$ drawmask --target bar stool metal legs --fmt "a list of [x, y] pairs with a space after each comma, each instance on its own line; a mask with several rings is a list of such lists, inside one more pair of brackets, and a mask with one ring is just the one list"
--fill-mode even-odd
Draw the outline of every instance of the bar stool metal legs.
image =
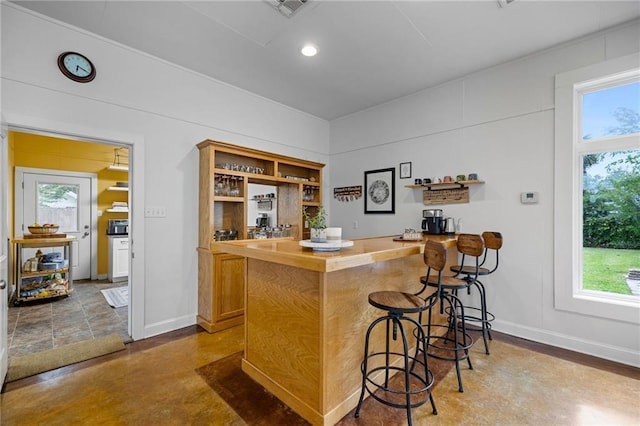
[[[460, 361], [466, 359], [470, 370], [474, 369], [469, 356], [469, 350], [473, 344], [473, 340], [467, 332], [464, 306], [456, 294], [458, 290], [467, 288], [467, 282], [455, 277], [443, 276], [442, 272], [446, 263], [447, 251], [444, 245], [435, 241], [427, 240], [424, 250], [424, 261], [427, 267], [427, 274], [419, 279], [424, 287], [416, 295], [422, 294], [429, 287], [436, 288], [435, 292], [426, 297], [425, 302], [428, 307], [428, 317], [425, 325], [420, 312], [419, 320], [427, 330], [426, 337], [426, 344], [422, 346], [422, 350], [430, 357], [455, 362], [459, 388], [459, 392], [464, 392], [460, 368]], [[433, 306], [439, 301], [440, 315], [446, 313], [447, 324], [434, 324], [433, 313]], [[482, 253], [482, 242], [479, 236], [472, 242], [473, 253]], [[459, 247], [460, 235], [457, 242]], [[445, 332], [441, 333], [444, 327]]]
[[[476, 266], [465, 265], [465, 256], [474, 256], [479, 253], [473, 252], [474, 246], [472, 242], [478, 239], [477, 235], [469, 234], [464, 234], [458, 237], [459, 250], [462, 254], [462, 260], [460, 264], [451, 267], [450, 270], [467, 283], [467, 294], [471, 294], [471, 288], [474, 287], [478, 290], [480, 301], [480, 307], [472, 306], [465, 306], [467, 313], [466, 317], [467, 321], [480, 324], [486, 354], [490, 355], [488, 341], [492, 340], [491, 331], [492, 322], [495, 320], [495, 316], [487, 310], [486, 291], [485, 286], [478, 278], [481, 276], [487, 276], [493, 274], [497, 269], [499, 265], [499, 252], [503, 244], [503, 238], [501, 232], [489, 231], [481, 233], [484, 246], [484, 251], [482, 260], [479, 265], [475, 258]], [[493, 267], [489, 267], [489, 251], [493, 251], [495, 255], [493, 265]]]
[[[366, 334], [364, 356], [361, 366], [362, 376], [362, 388], [358, 404], [354, 416], [359, 417], [363, 401], [366, 393], [379, 402], [392, 407], [406, 409], [408, 425], [412, 425], [412, 409], [420, 406], [430, 401], [434, 416], [437, 411], [431, 390], [434, 383], [434, 377], [428, 366], [428, 356], [423, 350], [421, 356], [418, 356], [420, 347], [426, 345], [426, 336], [419, 322], [412, 318], [403, 315], [406, 311], [400, 308], [389, 306], [379, 306], [372, 302], [371, 296], [377, 293], [371, 293], [369, 302], [375, 306], [388, 309], [388, 314], [373, 321], [369, 326]], [[385, 346], [384, 351], [371, 351], [371, 335], [379, 324], [385, 324]], [[415, 353], [411, 354], [410, 343], [407, 338], [405, 324], [412, 329], [418, 329]], [[401, 338], [402, 347], [394, 349], [391, 344]], [[379, 292], [402, 294], [398, 292]], [[405, 295], [411, 297], [416, 297], [412, 295]]]
[[480, 302], [480, 307], [470, 306], [465, 306], [466, 313], [465, 317], [466, 321], [478, 323], [480, 325], [486, 354], [489, 355], [490, 353], [488, 341], [492, 340], [491, 331], [492, 322], [495, 318], [494, 314], [487, 311], [486, 294], [484, 285], [480, 280], [474, 279], [469, 280], [468, 294], [470, 294], [471, 287], [475, 287], [478, 291]]
[[[455, 365], [459, 388], [459, 392], [464, 392], [460, 367], [460, 362], [466, 359], [470, 370], [474, 370], [469, 354], [469, 350], [473, 345], [473, 339], [467, 331], [466, 326], [464, 307], [459, 298], [455, 294], [442, 291], [442, 293], [434, 293], [426, 299], [429, 306], [427, 314], [428, 316], [426, 326], [427, 330], [426, 337], [426, 344], [424, 351], [429, 356], [438, 359], [455, 362]], [[447, 325], [434, 325], [432, 322], [432, 312], [434, 303], [428, 299], [439, 299], [441, 303], [440, 310], [448, 314]], [[447, 328], [446, 332], [442, 335], [434, 331], [439, 328], [443, 328]]]

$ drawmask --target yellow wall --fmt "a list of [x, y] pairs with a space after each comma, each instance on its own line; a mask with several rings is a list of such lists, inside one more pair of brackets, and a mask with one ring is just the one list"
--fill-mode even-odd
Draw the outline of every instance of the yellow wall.
[[[108, 187], [115, 185], [117, 181], [128, 181], [128, 173], [108, 170], [107, 167], [113, 164], [115, 147], [111, 145], [63, 139], [46, 136], [10, 131], [9, 136], [9, 166], [12, 171], [9, 184], [11, 193], [12, 207], [15, 203], [13, 178], [15, 174], [15, 167], [25, 167], [91, 173], [97, 174], [98, 180], [97, 209], [103, 211], [103, 216], [98, 217], [98, 262], [97, 269], [98, 275], [106, 275], [108, 266], [107, 249], [108, 243], [106, 233], [108, 219], [122, 219], [127, 218], [127, 213], [109, 213], [105, 211], [111, 207], [113, 201], [127, 201], [128, 192], [121, 192], [107, 191]], [[12, 235], [15, 228], [13, 224], [13, 207], [11, 211], [12, 224], [10, 232]]]

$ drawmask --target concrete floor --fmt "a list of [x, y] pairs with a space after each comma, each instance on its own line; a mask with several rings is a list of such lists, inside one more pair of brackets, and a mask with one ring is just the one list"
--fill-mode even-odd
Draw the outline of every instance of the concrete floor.
[[[241, 425], [248, 424], [196, 373], [196, 369], [241, 350], [243, 346], [243, 326], [213, 334], [201, 332], [195, 327], [130, 344], [126, 350], [38, 376], [7, 384], [1, 397], [1, 423], [8, 425], [40, 424], [55, 425], [83, 424], [134, 425]], [[474, 371], [463, 370], [465, 393], [458, 393], [454, 368], [435, 388], [434, 395], [438, 409], [438, 416], [433, 415], [428, 404], [414, 410], [414, 425], [452, 424], [523, 425], [559, 424], [566, 425], [640, 425], [640, 370], [583, 355], [561, 351], [562, 357], [553, 356], [558, 350], [538, 344], [536, 350], [495, 333], [490, 356], [485, 355], [481, 344], [472, 349]], [[358, 420], [347, 416], [340, 424], [380, 425], [374, 410], [362, 412]], [[403, 410], [398, 410], [397, 424], [406, 424]]]

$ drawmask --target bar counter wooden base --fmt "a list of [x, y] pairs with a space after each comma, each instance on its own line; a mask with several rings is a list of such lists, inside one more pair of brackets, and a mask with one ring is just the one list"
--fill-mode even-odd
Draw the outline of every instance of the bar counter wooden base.
[[[353, 247], [330, 253], [317, 253], [300, 247], [297, 241], [219, 242], [219, 250], [246, 257], [245, 320], [245, 350], [242, 368], [247, 374], [314, 425], [333, 425], [357, 405], [361, 384], [360, 365], [363, 357], [364, 337], [369, 324], [384, 313], [368, 304], [368, 294], [375, 291], [391, 290], [415, 293], [421, 288], [419, 278], [426, 270], [422, 256], [423, 242], [395, 242], [389, 237], [357, 240]], [[455, 262], [455, 236], [432, 237], [447, 243], [450, 251], [449, 260]], [[378, 344], [384, 341], [384, 335], [374, 336]]]

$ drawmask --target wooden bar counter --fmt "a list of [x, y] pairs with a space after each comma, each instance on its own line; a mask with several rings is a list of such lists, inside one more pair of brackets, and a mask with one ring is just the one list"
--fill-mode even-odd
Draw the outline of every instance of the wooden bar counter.
[[[245, 349], [242, 368], [247, 374], [314, 425], [333, 425], [357, 405], [361, 384], [360, 366], [363, 356], [364, 336], [371, 321], [386, 313], [368, 305], [368, 294], [375, 291], [394, 290], [415, 293], [421, 288], [419, 278], [426, 270], [423, 259], [424, 242], [397, 242], [391, 237], [354, 240], [354, 245], [337, 252], [316, 252], [300, 246], [296, 240], [254, 240], [219, 242], [215, 244], [217, 250], [246, 257], [245, 302]], [[456, 262], [455, 236], [427, 236], [449, 246], [448, 262]]]

